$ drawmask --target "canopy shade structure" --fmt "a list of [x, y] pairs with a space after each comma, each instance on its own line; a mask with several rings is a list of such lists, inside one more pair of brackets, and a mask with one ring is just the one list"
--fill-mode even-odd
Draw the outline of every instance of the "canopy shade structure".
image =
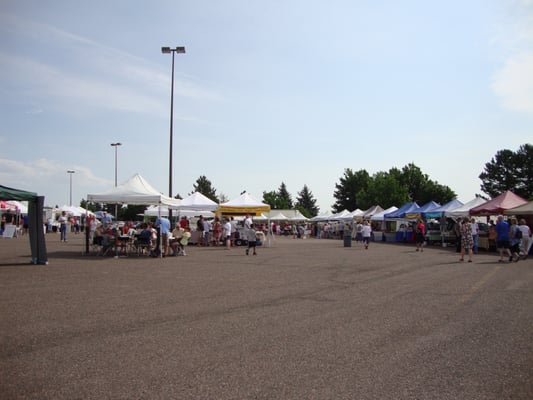
[[533, 201], [530, 201], [526, 203], [517, 207], [511, 208], [504, 211], [503, 210], [503, 214], [508, 215], [514, 215], [518, 216], [523, 215], [533, 215]]
[[386, 219], [396, 219], [405, 218], [406, 214], [409, 214], [416, 213], [419, 208], [420, 208], [416, 202], [408, 202], [394, 212], [385, 214], [384, 217]]
[[48, 264], [48, 260], [43, 228], [43, 218], [44, 196], [39, 196], [35, 193], [11, 188], [0, 185], [0, 200], [7, 200], [28, 201], [28, 224], [31, 252], [32, 264]]
[[426, 213], [431, 211], [441, 206], [440, 205], [440, 204], [433, 201], [430, 201], [417, 209], [415, 212], [411, 213], [412, 212], [406, 213], [405, 217], [408, 219], [413, 219], [424, 218]]
[[399, 209], [395, 206], [391, 206], [391, 207], [376, 214], [370, 217], [371, 222], [372, 221], [384, 221], [384, 215], [392, 213], [398, 210]]
[[441, 206], [436, 208], [429, 212], [426, 212], [425, 215], [426, 218], [441, 218], [444, 214], [447, 211], [452, 210], [459, 207], [463, 205], [463, 203], [456, 199], [454, 199]]
[[287, 216], [280, 212], [274, 212], [269, 214], [269, 219], [273, 221], [284, 221], [288, 220]]
[[378, 205], [375, 205], [364, 211], [363, 218], [369, 219], [371, 217], [385, 210], [380, 206]]
[[445, 217], [454, 218], [464, 217], [469, 215], [469, 211], [473, 208], [482, 204], [487, 201], [480, 197], [477, 197], [459, 207], [449, 210], [445, 211], [444, 214]]
[[100, 203], [143, 205], [150, 205], [159, 204], [172, 205], [176, 206], [180, 204], [179, 200], [168, 197], [162, 194], [151, 186], [141, 175], [136, 174], [123, 184], [114, 187], [107, 191], [95, 194], [88, 194], [87, 199], [89, 202]]
[[320, 213], [316, 216], [311, 218], [310, 221], [314, 222], [323, 221], [327, 221], [332, 215], [331, 211], [325, 211]]
[[219, 205], [215, 202], [199, 192], [194, 192], [194, 193], [185, 198], [180, 201], [179, 205], [170, 207], [171, 209], [186, 210], [194, 210], [209, 211], [213, 211], [217, 209]]
[[476, 207], [472, 208], [469, 212], [471, 215], [491, 215], [500, 214], [504, 212], [505, 210], [517, 207], [526, 203], [528, 201], [510, 191], [506, 191], [498, 196]]
[[270, 206], [261, 202], [246, 192], [239, 196], [227, 202], [220, 204], [216, 212], [220, 214], [231, 215], [243, 215], [248, 213], [253, 215], [260, 216], [264, 212], [270, 212]]

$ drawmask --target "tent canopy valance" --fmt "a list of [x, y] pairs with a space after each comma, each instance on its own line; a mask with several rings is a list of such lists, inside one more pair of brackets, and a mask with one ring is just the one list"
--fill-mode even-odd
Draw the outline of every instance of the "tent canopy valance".
[[87, 195], [87, 199], [89, 202], [100, 203], [123, 204], [142, 205], [159, 204], [172, 205], [176, 206], [179, 205], [180, 201], [166, 196], [162, 194], [154, 188], [139, 174], [134, 174], [129, 180], [122, 184], [100, 193]]

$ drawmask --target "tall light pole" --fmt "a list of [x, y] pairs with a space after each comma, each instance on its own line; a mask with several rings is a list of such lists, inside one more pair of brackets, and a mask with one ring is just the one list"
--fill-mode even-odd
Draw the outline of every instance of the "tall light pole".
[[74, 170], [67, 170], [68, 175], [69, 173], [70, 181], [70, 201], [69, 205], [72, 206], [72, 174], [76, 173], [75, 172]]
[[[175, 53], [181, 54], [185, 53], [185, 47], [177, 47], [173, 48], [167, 47], [162, 47], [161, 50], [163, 54], [167, 54], [172, 53], [172, 66], [171, 89], [171, 99], [170, 122], [170, 133], [169, 156], [169, 197], [172, 198], [173, 197], [172, 184], [173, 168], [172, 164], [173, 154], [173, 105], [174, 83], [174, 59]], [[169, 219], [172, 220], [172, 212], [169, 207]]]
[[[111, 146], [114, 147], [115, 151], [115, 187], [117, 187], [117, 152], [118, 146], [119, 146], [123, 145], [119, 142], [115, 143], [111, 143]], [[116, 203], [115, 206], [115, 218], [117, 218], [118, 205]]]

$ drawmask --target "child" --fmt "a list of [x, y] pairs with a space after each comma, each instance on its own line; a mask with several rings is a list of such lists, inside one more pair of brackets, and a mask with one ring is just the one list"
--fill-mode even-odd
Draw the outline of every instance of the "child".
[[250, 228], [246, 230], [246, 235], [248, 242], [248, 247], [246, 250], [246, 255], [249, 255], [249, 250], [253, 248], [253, 255], [256, 255], [256, 232], [254, 228], [254, 224], [252, 222], [249, 227]]

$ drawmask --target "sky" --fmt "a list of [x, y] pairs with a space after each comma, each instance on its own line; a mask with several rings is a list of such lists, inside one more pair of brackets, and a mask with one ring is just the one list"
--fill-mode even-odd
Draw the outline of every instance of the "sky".
[[264, 192], [277, 191], [283, 182], [294, 200], [306, 184], [322, 212], [332, 209], [334, 191], [347, 167], [354, 171], [364, 169], [372, 174], [413, 163], [432, 180], [451, 188], [464, 203], [481, 193], [479, 175], [500, 149], [516, 150], [533, 139], [533, 0], [449, 0], [441, 3], [422, 0], [269, 0], [165, 0], [148, 2], [136, 0], [0, 0], [0, 185], [37, 192], [49, 206], [69, 204], [72, 179], [72, 203], [77, 205], [90, 194], [106, 191], [115, 185], [115, 149], [110, 143], [123, 143], [117, 149], [117, 178], [119, 185], [138, 172], [155, 188], [168, 196], [172, 55], [161, 53], [161, 46], [184, 46], [187, 53], [174, 56], [173, 195], [187, 196], [200, 176], [206, 176], [218, 194], [232, 200], [245, 190], [261, 201]]

